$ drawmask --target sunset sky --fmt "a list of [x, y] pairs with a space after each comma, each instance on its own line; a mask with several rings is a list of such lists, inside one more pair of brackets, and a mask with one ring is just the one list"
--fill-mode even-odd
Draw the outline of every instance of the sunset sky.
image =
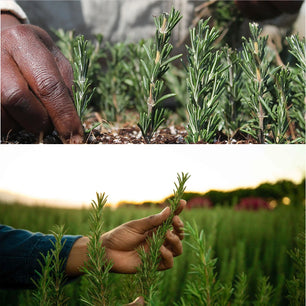
[[89, 205], [90, 201], [95, 198], [95, 192], [104, 192], [109, 195], [109, 203], [116, 204], [121, 201], [127, 201], [140, 202], [148, 200], [157, 201], [171, 195], [176, 177], [178, 172], [187, 172], [192, 176], [187, 183], [187, 191], [205, 192], [211, 189], [228, 190], [243, 187], [254, 187], [263, 182], [273, 182], [285, 178], [299, 183], [305, 175], [305, 165], [306, 147], [302, 145], [166, 145], [106, 145], [102, 146], [89, 145], [74, 146], [32, 145], [3, 145], [0, 149], [0, 191], [5, 191], [45, 201], [49, 204], [71, 206]]

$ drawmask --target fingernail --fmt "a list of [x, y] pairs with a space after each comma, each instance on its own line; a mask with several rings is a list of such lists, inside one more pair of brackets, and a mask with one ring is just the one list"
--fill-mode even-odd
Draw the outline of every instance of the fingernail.
[[83, 137], [79, 135], [75, 135], [71, 137], [70, 140], [70, 144], [82, 144], [83, 142]]

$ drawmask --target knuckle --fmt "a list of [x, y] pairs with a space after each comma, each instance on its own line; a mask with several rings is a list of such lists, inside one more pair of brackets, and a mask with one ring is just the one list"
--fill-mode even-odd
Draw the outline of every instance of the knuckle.
[[28, 37], [29, 33], [33, 32], [32, 31], [30, 26], [21, 24], [13, 27], [10, 27], [2, 31], [1, 34], [3, 38], [4, 39], [10, 41], [12, 44], [12, 41], [18, 41], [21, 39]]
[[1, 95], [2, 100], [2, 104], [5, 108], [12, 109], [20, 108], [24, 109], [26, 104], [26, 91], [22, 88], [13, 88]]
[[43, 98], [55, 100], [63, 95], [66, 91], [66, 87], [63, 81], [58, 79], [56, 76], [42, 72], [37, 79], [38, 79], [37, 84], [38, 93], [41, 98]]

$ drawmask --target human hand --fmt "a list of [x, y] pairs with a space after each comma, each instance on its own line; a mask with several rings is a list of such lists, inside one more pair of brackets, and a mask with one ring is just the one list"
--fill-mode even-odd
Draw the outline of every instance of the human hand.
[[73, 103], [71, 90], [73, 81], [73, 74], [71, 65], [56, 46], [49, 35], [45, 31], [38, 27], [31, 25], [20, 24], [18, 20], [13, 15], [7, 14], [1, 14], [1, 24], [2, 28], [1, 33], [1, 124], [2, 136], [6, 135], [9, 131], [24, 129], [36, 134], [50, 132], [55, 127], [61, 139], [65, 143], [79, 143], [83, 142], [83, 128]]
[[248, 18], [254, 20], [263, 20], [273, 18], [285, 13], [293, 14], [298, 12], [303, 2], [303, 0], [296, 1], [292, 1], [288, 0], [289, 1], [265, 0], [267, 1], [251, 0], [247, 1], [243, 0], [235, 0], [235, 3], [239, 10]]
[[[137, 250], [141, 246], [148, 250], [147, 238], [170, 216], [171, 212], [169, 206], [158, 214], [141, 219], [128, 222], [102, 235], [101, 239], [106, 251], [106, 256], [113, 264], [111, 272], [126, 273], [135, 273], [138, 267], [141, 263]], [[183, 223], [178, 215], [181, 213], [186, 203], [184, 200], [180, 200], [180, 205], [175, 214], [172, 221], [173, 229], [172, 231], [167, 231], [165, 241], [160, 250], [161, 261], [159, 265], [159, 270], [163, 270], [171, 268], [173, 265], [173, 257], [180, 255], [182, 252], [182, 245], [181, 241], [183, 238]]]

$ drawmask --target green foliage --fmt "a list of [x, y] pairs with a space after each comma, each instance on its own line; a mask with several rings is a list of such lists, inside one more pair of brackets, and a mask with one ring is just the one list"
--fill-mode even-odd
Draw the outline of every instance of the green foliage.
[[43, 260], [38, 260], [41, 270], [36, 272], [38, 276], [38, 280], [32, 280], [38, 290], [33, 291], [33, 295], [34, 299], [38, 305], [66, 305], [68, 300], [64, 293], [64, 286], [66, 281], [65, 277], [65, 273], [63, 268], [65, 260], [64, 258], [60, 259], [60, 253], [65, 243], [66, 242], [62, 242], [64, 233], [64, 226], [56, 226], [55, 230], [51, 232], [55, 236], [55, 241], [51, 241], [53, 248], [45, 255], [41, 253]]
[[228, 68], [225, 72], [226, 88], [223, 99], [223, 106], [220, 102], [221, 107], [219, 116], [222, 117], [223, 116], [224, 121], [222, 122], [225, 132], [229, 139], [233, 138], [238, 130], [245, 124], [247, 120], [245, 115], [246, 111], [246, 107], [243, 103], [243, 93], [244, 81], [242, 73], [243, 73], [240, 62], [242, 61], [238, 53], [227, 47], [223, 51], [224, 57], [224, 61]]
[[261, 277], [258, 282], [258, 291], [256, 297], [257, 300], [255, 301], [254, 305], [267, 305], [265, 306], [271, 305], [271, 297], [273, 292], [273, 288], [269, 282], [269, 278], [267, 277]]
[[290, 305], [305, 305], [305, 233], [301, 232], [297, 238], [297, 247], [289, 251], [289, 255], [293, 262], [295, 268], [295, 272], [292, 279], [288, 280], [287, 282], [288, 294], [288, 298], [290, 302]]
[[213, 28], [210, 31], [208, 24], [209, 19], [204, 22], [201, 20], [196, 28], [190, 30], [191, 47], [187, 46], [188, 54], [188, 67], [187, 86], [189, 94], [189, 101], [187, 108], [189, 122], [186, 128], [188, 134], [185, 140], [189, 143], [196, 143], [201, 140], [205, 142], [212, 142], [218, 127], [220, 119], [215, 111], [218, 105], [219, 99], [225, 87], [223, 87], [225, 80], [222, 74], [224, 68], [221, 63], [221, 52], [214, 49], [213, 44], [219, 35], [218, 31]]
[[[212, 273], [215, 277], [215, 282], [209, 286], [215, 288], [217, 282], [224, 287], [218, 301], [225, 301], [233, 288], [229, 303], [233, 305], [254, 305], [260, 297], [269, 301], [269, 305], [302, 305], [304, 296], [304, 249], [305, 238], [304, 229], [305, 220], [304, 207], [304, 193], [298, 190], [305, 184], [299, 186], [282, 181], [278, 186], [261, 186], [261, 192], [284, 195], [290, 196], [292, 202], [289, 207], [282, 206], [270, 211], [237, 211], [229, 207], [218, 207], [211, 209], [197, 209], [185, 210], [181, 214], [185, 224], [196, 224], [198, 228], [198, 235], [202, 230], [205, 234], [206, 252], [210, 252], [206, 262], [218, 258], [214, 265]], [[90, 232], [88, 218], [93, 210], [83, 209], [62, 209], [5, 204], [1, 203], [0, 208], [0, 223], [10, 225], [16, 228], [26, 228], [32, 231], [48, 232], [54, 224], [69, 224], [69, 234], [76, 234]], [[197, 279], [197, 274], [192, 273], [192, 265], [199, 265], [199, 257], [195, 256], [194, 248], [198, 244], [191, 242], [191, 236], [186, 236], [183, 241], [184, 247], [183, 254], [175, 259], [175, 264], [173, 268], [161, 273], [163, 277], [159, 283], [158, 294], [151, 300], [156, 301], [158, 305], [179, 305], [182, 297], [185, 301], [185, 305], [198, 305], [189, 303], [187, 297], [183, 294], [187, 284]], [[139, 288], [134, 286], [136, 275], [123, 275], [108, 273], [108, 293], [111, 297], [110, 305], [120, 305], [130, 302]], [[103, 227], [105, 231], [109, 230], [127, 221], [144, 217], [159, 211], [158, 207], [129, 207], [121, 206], [114, 211], [108, 207], [103, 208]], [[65, 295], [70, 297], [68, 305], [83, 305], [79, 299], [80, 295], [85, 296], [89, 293], [89, 279], [84, 277], [65, 285], [64, 290]], [[19, 291], [0, 290], [0, 303], [4, 305], [33, 305], [32, 292]], [[48, 284], [50, 274], [46, 274], [43, 279], [42, 285]], [[47, 285], [41, 292], [41, 297], [46, 293]], [[45, 298], [41, 304], [47, 305], [49, 299]], [[299, 193], [299, 197], [293, 198], [291, 193]], [[196, 290], [200, 286], [193, 286], [191, 290]], [[298, 241], [296, 236], [301, 232]], [[192, 247], [185, 242], [192, 243]], [[263, 276], [267, 277], [263, 283]], [[183, 198], [187, 198], [186, 193]]]
[[124, 43], [119, 43], [112, 45], [107, 41], [104, 48], [105, 56], [107, 59], [103, 73], [98, 73], [98, 79], [99, 85], [97, 88], [100, 100], [100, 108], [105, 119], [112, 122], [118, 121], [120, 117], [124, 115], [125, 110], [130, 107], [131, 101], [131, 95], [129, 92], [129, 87], [128, 78], [132, 73], [128, 57], [130, 56], [128, 46]]
[[245, 273], [243, 272], [239, 275], [238, 275], [235, 286], [234, 296], [233, 305], [236, 306], [240, 305], [241, 306], [245, 305], [248, 297], [247, 296], [247, 278]]
[[142, 263], [139, 269], [138, 275], [138, 281], [137, 283], [141, 289], [141, 294], [145, 300], [148, 305], [154, 305], [158, 304], [158, 297], [161, 278], [160, 272], [157, 272], [160, 261], [159, 252], [160, 254], [160, 249], [164, 242], [166, 236], [166, 232], [171, 229], [172, 225], [172, 220], [174, 216], [175, 212], [179, 206], [179, 202], [182, 197], [186, 187], [185, 186], [186, 181], [191, 177], [187, 174], [182, 173], [180, 176], [178, 173], [177, 178], [178, 182], [175, 184], [175, 188], [173, 191], [173, 198], [169, 200], [170, 207], [171, 213], [168, 219], [148, 238], [149, 249], [147, 252], [143, 247], [138, 250]]
[[296, 126], [298, 137], [294, 142], [305, 143], [305, 124], [306, 112], [305, 107], [306, 85], [306, 43], [305, 38], [301, 40], [296, 35], [287, 38], [290, 48], [290, 52], [295, 58], [297, 62], [295, 67], [291, 68], [293, 75], [293, 80], [291, 85], [294, 93], [292, 99], [292, 107], [290, 111], [291, 118], [296, 122]]
[[191, 236], [193, 242], [189, 244], [197, 258], [197, 263], [191, 266], [191, 273], [194, 275], [193, 280], [187, 283], [183, 300], [183, 304], [185, 305], [187, 300], [189, 305], [226, 305], [232, 293], [233, 289], [228, 285], [223, 286], [217, 279], [215, 271], [217, 259], [212, 258], [212, 249], [207, 244], [206, 238], [202, 229], [200, 232], [197, 225], [194, 221], [193, 225], [187, 222], [185, 229], [187, 234]]
[[83, 123], [89, 111], [89, 104], [92, 104], [93, 98], [95, 94], [96, 82], [94, 81], [101, 68], [98, 62], [103, 56], [103, 53], [100, 48], [102, 40], [102, 35], [97, 35], [96, 38], [97, 41], [95, 45], [91, 42], [85, 39], [83, 35], [74, 36], [74, 31], [68, 31], [66, 32], [60, 29], [54, 32], [59, 39], [57, 44], [66, 58], [70, 61], [73, 69], [74, 83], [72, 86], [72, 91], [75, 105], [78, 115]]
[[[237, 47], [238, 37], [233, 44], [233, 37], [237, 35], [241, 17], [232, 1], [217, 1], [205, 4], [202, 9], [210, 8], [213, 18], [205, 21], [201, 20], [190, 32], [190, 43], [187, 47], [187, 60], [186, 69], [172, 65], [181, 55], [170, 55], [175, 52], [170, 41], [171, 32], [183, 16], [173, 8], [169, 14], [164, 13], [155, 18], [156, 30], [154, 39], [142, 40], [138, 43], [119, 43], [112, 45], [107, 42], [102, 43], [102, 35], [97, 35], [94, 43], [75, 36], [72, 31], [57, 30], [56, 34], [59, 38], [58, 46], [73, 65], [75, 81], [74, 88], [74, 98], [79, 115], [84, 122], [90, 105], [102, 114], [102, 118], [110, 122], [127, 121], [132, 125], [136, 122], [139, 114], [138, 125], [146, 142], [150, 143], [155, 131], [169, 118], [168, 122], [179, 122], [186, 126], [187, 134], [186, 143], [206, 142], [211, 143], [224, 133], [231, 142], [238, 131], [248, 134], [259, 143], [305, 143], [305, 139], [306, 47], [305, 39], [299, 39], [297, 35], [287, 37], [290, 52], [295, 62], [286, 63], [284, 67], [276, 65], [273, 52], [268, 46], [268, 37], [262, 37], [261, 30], [257, 24], [250, 24], [251, 38], [243, 38], [242, 51], [224, 47], [225, 43]], [[171, 97], [175, 104], [175, 113], [165, 110], [165, 101]]]
[[169, 64], [182, 55], [176, 55], [170, 58], [170, 54], [173, 48], [172, 44], [170, 42], [171, 33], [173, 29], [182, 18], [179, 12], [173, 8], [168, 15], [168, 13], [164, 13], [154, 19], [156, 27], [155, 42], [148, 45], [143, 45], [147, 55], [146, 60], [141, 58], [141, 62], [144, 68], [145, 72], [143, 76], [143, 86], [145, 90], [146, 97], [147, 111], [142, 113], [141, 111], [138, 125], [146, 142], [149, 144], [153, 135], [164, 121], [164, 113], [165, 111], [161, 104], [164, 100], [173, 96], [173, 94], [169, 94], [163, 95], [164, 83], [163, 76], [169, 68]]
[[[247, 92], [244, 97], [248, 104], [251, 110], [251, 115], [253, 119], [250, 123], [249, 129], [244, 130], [249, 133], [262, 144], [265, 143], [267, 130], [267, 112], [271, 112], [270, 103], [271, 105], [271, 98], [267, 89], [267, 83], [271, 75], [269, 73], [272, 66], [272, 58], [268, 54], [266, 45], [268, 37], [264, 37], [260, 36], [261, 30], [257, 24], [254, 23], [250, 25], [251, 38], [247, 39], [243, 38], [243, 46], [241, 66], [243, 70], [249, 79], [250, 80], [247, 85]], [[272, 69], [271, 74], [275, 72]]]
[[101, 243], [101, 237], [103, 233], [103, 221], [102, 212], [107, 200], [107, 195], [97, 193], [97, 201], [91, 201], [92, 210], [89, 217], [90, 230], [88, 248], [88, 260], [84, 266], [83, 271], [88, 281], [86, 296], [82, 296], [82, 301], [89, 305], [111, 305], [110, 300], [110, 291], [108, 287], [109, 280], [108, 278], [112, 263], [107, 260], [105, 250]]
[[91, 84], [88, 77], [89, 58], [87, 54], [87, 43], [83, 35], [76, 37], [76, 42], [73, 51], [73, 64], [74, 80], [74, 84], [72, 88], [74, 98], [74, 102], [79, 116], [83, 123], [85, 116], [87, 112], [88, 105], [92, 98], [93, 93], [90, 88]]

